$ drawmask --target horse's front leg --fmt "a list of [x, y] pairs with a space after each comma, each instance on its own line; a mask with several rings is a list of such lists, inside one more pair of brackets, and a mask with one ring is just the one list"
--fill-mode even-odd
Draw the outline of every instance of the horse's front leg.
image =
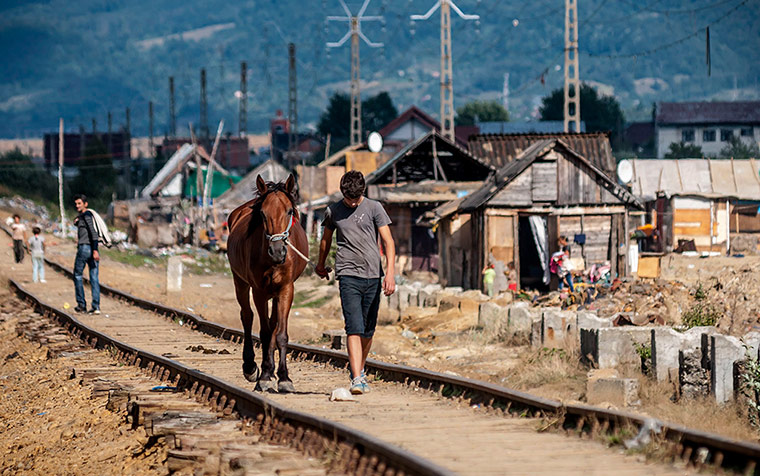
[[278, 391], [282, 393], [290, 393], [295, 392], [295, 388], [288, 374], [287, 365], [288, 325], [288, 319], [294, 292], [294, 285], [291, 283], [285, 287], [277, 297], [277, 325], [274, 337], [279, 351], [279, 362], [277, 374], [279, 380], [278, 387]]
[[243, 369], [244, 377], [248, 380], [254, 382], [259, 378], [259, 370], [255, 362], [255, 354], [253, 345], [251, 332], [253, 317], [253, 311], [250, 305], [249, 294], [250, 286], [243, 280], [235, 276], [234, 279], [236, 298], [241, 309], [240, 314], [244, 332], [243, 353]]
[[[269, 366], [269, 371], [267, 368], [267, 358], [269, 347], [269, 337], [271, 333], [269, 325], [269, 319], [268, 315], [269, 311], [268, 301], [266, 297], [256, 296], [254, 292], [254, 298], [253, 298], [259, 318], [260, 326], [260, 337], [262, 348], [262, 362], [260, 375], [257, 375], [257, 381], [256, 390], [262, 390], [261, 383], [267, 373], [271, 375], [273, 366]], [[267, 390], [270, 388], [265, 388], [263, 390]]]

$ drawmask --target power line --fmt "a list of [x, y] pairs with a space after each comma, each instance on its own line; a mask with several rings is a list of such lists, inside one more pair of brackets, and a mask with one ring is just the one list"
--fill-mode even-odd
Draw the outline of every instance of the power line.
[[616, 58], [635, 58], [639, 56], [647, 56], [672, 47], [682, 43], [703, 33], [710, 27], [717, 24], [730, 15], [735, 11], [750, 1], [751, 0], [742, 0], [741, 2], [710, 23], [696, 30], [688, 35], [671, 42], [646, 50], [637, 53], [615, 54], [605, 55], [607, 54], [596, 54], [588, 52], [584, 52], [587, 56], [594, 57], [615, 59]]

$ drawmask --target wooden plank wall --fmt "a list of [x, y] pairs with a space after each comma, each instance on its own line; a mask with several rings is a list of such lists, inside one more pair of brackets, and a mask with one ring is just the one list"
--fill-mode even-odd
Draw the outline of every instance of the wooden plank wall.
[[557, 200], [557, 161], [550, 161], [548, 162], [534, 162], [529, 171], [532, 177], [531, 194], [533, 202], [553, 202]]
[[516, 178], [490, 200], [489, 204], [497, 206], [528, 206], [532, 205], [532, 174], [530, 168]]
[[583, 228], [586, 235], [586, 243], [584, 247], [584, 251], [586, 260], [586, 266], [589, 267], [594, 264], [605, 262], [611, 258], [610, 249], [610, 243], [612, 224], [612, 219], [610, 215], [588, 215], [583, 217]]
[[591, 168], [582, 163], [573, 157], [565, 156], [564, 159], [559, 159], [557, 167], [558, 194], [557, 201], [558, 205], [595, 204], [606, 204], [619, 203], [619, 201], [602, 187], [595, 178], [595, 174]]

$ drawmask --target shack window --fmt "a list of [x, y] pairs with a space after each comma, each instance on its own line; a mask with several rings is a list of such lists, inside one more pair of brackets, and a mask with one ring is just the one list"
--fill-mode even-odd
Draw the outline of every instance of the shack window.
[[748, 127], [746, 128], [741, 128], [741, 132], [740, 133], [742, 137], [752, 137], [753, 135], [753, 129], [752, 127]]
[[730, 141], [733, 137], [733, 130], [731, 129], [721, 129], [720, 134], [720, 138], [722, 142], [726, 142]]
[[707, 129], [703, 131], [703, 142], [714, 142], [716, 139], [716, 130]]
[[694, 129], [684, 129], [680, 132], [682, 132], [682, 142], [693, 142], [695, 139], [695, 133]]

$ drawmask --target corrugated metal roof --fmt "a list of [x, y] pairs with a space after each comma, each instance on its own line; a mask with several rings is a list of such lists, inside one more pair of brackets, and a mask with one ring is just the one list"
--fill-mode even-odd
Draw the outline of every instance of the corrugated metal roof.
[[608, 134], [598, 132], [594, 133], [527, 134], [483, 134], [471, 137], [468, 144], [471, 153], [497, 168], [501, 167], [513, 160], [535, 142], [550, 139], [560, 139], [576, 152], [610, 176], [614, 176], [616, 163], [611, 150]]
[[737, 124], [760, 124], [760, 101], [749, 101], [715, 102], [662, 102], [657, 105], [656, 123], [661, 124], [701, 124], [714, 123]]
[[273, 159], [269, 159], [252, 170], [236, 184], [217, 198], [217, 203], [222, 207], [236, 207], [246, 202], [254, 197], [254, 193], [256, 189], [256, 180], [259, 175], [267, 182], [273, 182], [277, 183], [285, 181], [288, 177], [290, 173], [287, 169]]
[[[170, 158], [167, 162], [156, 174], [140, 193], [142, 197], [147, 198], [160, 193], [162, 188], [168, 184], [174, 176], [182, 171], [182, 169], [192, 157], [194, 148], [196, 149], [202, 163], [209, 163], [209, 157], [204, 148], [200, 146], [194, 146], [188, 143], [184, 143]], [[215, 160], [214, 165], [215, 169], [227, 177], [230, 173], [221, 166]]]
[[697, 196], [717, 198], [733, 198], [743, 200], [760, 200], [760, 164], [753, 159], [631, 159], [633, 170], [631, 188], [634, 194], [645, 201], [654, 200], [659, 192], [669, 196]]
[[[481, 134], [532, 134], [536, 133], [543, 134], [551, 133], [556, 134], [563, 133], [564, 129], [564, 121], [545, 121], [523, 122], [517, 122], [513, 121], [503, 122], [494, 121], [494, 122], [477, 122]], [[585, 132], [585, 122], [581, 120], [581, 132]]]

